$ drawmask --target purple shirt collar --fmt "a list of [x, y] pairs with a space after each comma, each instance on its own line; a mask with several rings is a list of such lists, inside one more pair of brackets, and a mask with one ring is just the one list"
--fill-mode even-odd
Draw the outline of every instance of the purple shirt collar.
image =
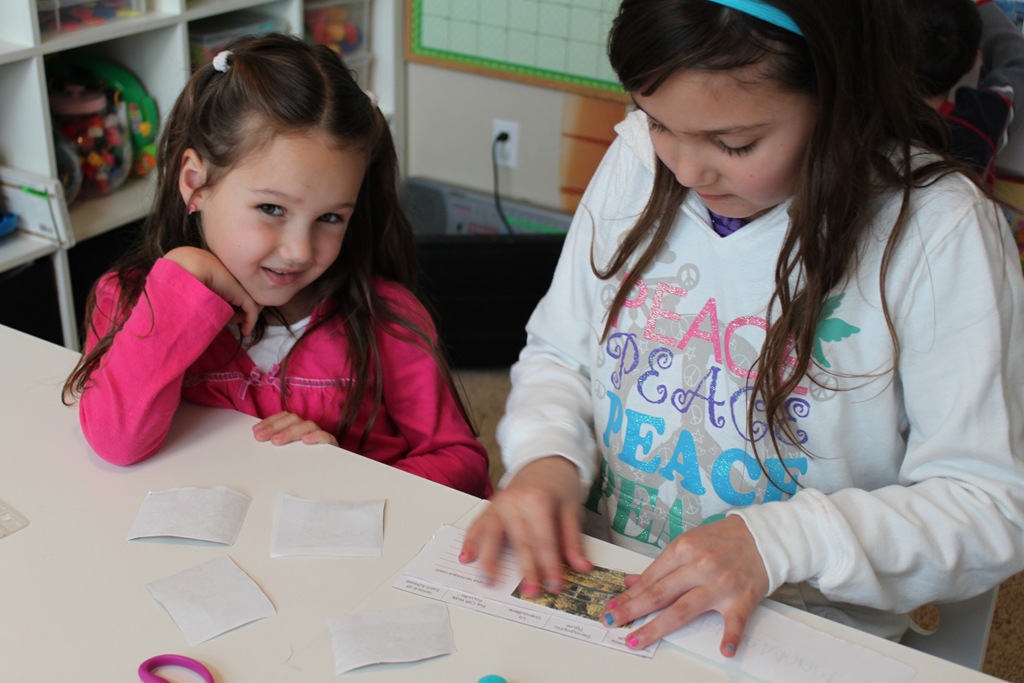
[[717, 214], [708, 209], [708, 211], [711, 221], [712, 227], [718, 235], [725, 237], [732, 234], [746, 225], [747, 219], [726, 217]]

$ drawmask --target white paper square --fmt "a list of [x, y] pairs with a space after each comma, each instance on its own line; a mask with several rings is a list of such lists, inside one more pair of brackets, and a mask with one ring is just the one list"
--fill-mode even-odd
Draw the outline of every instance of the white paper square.
[[418, 661], [454, 652], [455, 648], [447, 607], [439, 604], [363, 612], [329, 619], [328, 624], [331, 631], [336, 670], [339, 675], [357, 668], [374, 664]]
[[152, 597], [163, 605], [185, 637], [191, 647], [228, 631], [256, 620], [275, 615], [276, 609], [256, 583], [227, 556], [223, 556], [146, 585]]
[[271, 545], [271, 556], [379, 557], [382, 551], [383, 539], [383, 517], [385, 500], [308, 500], [281, 493], [278, 498]]
[[0, 539], [10, 535], [24, 528], [29, 524], [28, 520], [21, 515], [8, 505], [4, 501], [0, 500]]
[[159, 537], [166, 536], [213, 542], [231, 545], [236, 540], [251, 501], [250, 497], [229, 488], [219, 486], [208, 488], [188, 487], [149, 492], [142, 504], [128, 535], [129, 540], [147, 537]]

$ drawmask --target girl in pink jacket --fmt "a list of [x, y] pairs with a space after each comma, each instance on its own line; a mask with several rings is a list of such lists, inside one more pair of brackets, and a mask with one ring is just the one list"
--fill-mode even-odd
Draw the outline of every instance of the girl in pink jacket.
[[253, 428], [257, 441], [330, 443], [477, 496], [490, 495], [487, 452], [476, 438], [437, 340], [431, 317], [416, 296], [415, 243], [397, 198], [397, 161], [387, 122], [335, 53], [284, 35], [242, 39], [193, 74], [170, 114], [159, 148], [157, 196], [135, 247], [96, 285], [87, 307], [86, 351], [64, 387], [65, 402], [79, 400], [82, 429], [94, 451], [110, 462], [127, 465], [151, 456], [160, 448], [181, 398], [216, 407], [230, 407], [262, 419]]

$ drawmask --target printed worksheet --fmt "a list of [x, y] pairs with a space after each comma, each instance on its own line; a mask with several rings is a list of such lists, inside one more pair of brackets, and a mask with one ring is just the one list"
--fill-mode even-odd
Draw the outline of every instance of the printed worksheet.
[[625, 572], [599, 566], [587, 574], [578, 574], [567, 567], [563, 575], [564, 590], [558, 595], [546, 594], [536, 598], [528, 598], [520, 592], [522, 574], [511, 552], [507, 549], [501, 558], [499, 574], [490, 586], [477, 563], [461, 564], [458, 559], [465, 531], [445, 524], [431, 538], [395, 584], [396, 588], [578, 639], [648, 658], [652, 657], [657, 648], [656, 644], [644, 650], [633, 650], [624, 643], [632, 624], [617, 628], [606, 627], [599, 621], [606, 602], [626, 589], [624, 582]]
[[[658, 613], [619, 628], [607, 628], [599, 621], [607, 601], [625, 589], [624, 572], [599, 566], [584, 576], [567, 568], [563, 574], [564, 592], [533, 599], [520, 595], [521, 571], [510, 549], [502, 555], [499, 573], [490, 584], [476, 563], [465, 565], [458, 561], [465, 530], [445, 525], [439, 528], [394, 584], [396, 588], [644, 657], [653, 657], [658, 645], [639, 651], [628, 648], [623, 640], [630, 631]], [[890, 683], [912, 683], [917, 671], [911, 666], [859, 644], [825, 633], [761, 605], [751, 616], [736, 657], [726, 659], [719, 651], [724, 626], [720, 614], [709, 611], [660, 641], [723, 669], [735, 671], [744, 681], [800, 683], [851, 683], [868, 680]]]

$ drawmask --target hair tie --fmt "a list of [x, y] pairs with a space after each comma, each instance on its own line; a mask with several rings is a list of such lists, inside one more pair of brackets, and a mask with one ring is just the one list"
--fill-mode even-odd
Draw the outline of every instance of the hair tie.
[[801, 36], [803, 35], [801, 30], [792, 18], [780, 9], [761, 0], [709, 0], [710, 2], [739, 11]]
[[214, 57], [212, 61], [212, 65], [215, 70], [219, 72], [225, 73], [229, 71], [230, 67], [227, 60], [232, 53], [228, 50], [223, 50]]

